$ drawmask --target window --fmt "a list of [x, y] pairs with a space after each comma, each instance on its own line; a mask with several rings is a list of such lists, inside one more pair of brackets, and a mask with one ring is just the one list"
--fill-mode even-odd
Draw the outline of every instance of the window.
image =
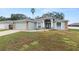
[[41, 26], [38, 26], [38, 28], [41, 28]]
[[55, 20], [56, 19], [53, 19], [53, 23]]
[[38, 23], [38, 28], [41, 28], [41, 23]]
[[57, 26], [61, 26], [61, 22], [57, 22]]

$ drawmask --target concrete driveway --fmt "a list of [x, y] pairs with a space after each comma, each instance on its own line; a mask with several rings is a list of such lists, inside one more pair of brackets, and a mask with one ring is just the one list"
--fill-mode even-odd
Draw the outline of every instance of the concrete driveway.
[[19, 31], [30, 32], [39, 32], [50, 31], [47, 29], [42, 29], [40, 30], [21, 30]]
[[0, 36], [2, 36], [14, 33], [19, 32], [21, 31], [19, 30], [5, 30], [7, 31], [2, 31], [0, 32]]
[[50, 31], [48, 30], [5, 30], [7, 31], [2, 31], [0, 32], [0, 36], [2, 36], [14, 33], [22, 31], [27, 32], [39, 32]]

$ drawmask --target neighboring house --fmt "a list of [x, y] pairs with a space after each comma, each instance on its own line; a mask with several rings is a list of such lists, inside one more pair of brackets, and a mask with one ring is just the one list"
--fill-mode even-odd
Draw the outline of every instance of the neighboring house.
[[71, 23], [73, 24], [69, 24], [68, 26], [73, 27], [79, 27], [79, 23]]
[[33, 19], [27, 18], [23, 20], [19, 20], [9, 21], [10, 20], [6, 21], [0, 21], [0, 29], [9, 29], [22, 30], [29, 30], [42, 29], [52, 29], [63, 30], [67, 30], [68, 28], [67, 24], [68, 26], [68, 20], [61, 19], [63, 20], [59, 19], [55, 19], [54, 17], [45, 16], [47, 17], [40, 17]]
[[69, 24], [68, 27], [70, 29], [79, 29], [79, 23], [71, 23], [73, 24]]

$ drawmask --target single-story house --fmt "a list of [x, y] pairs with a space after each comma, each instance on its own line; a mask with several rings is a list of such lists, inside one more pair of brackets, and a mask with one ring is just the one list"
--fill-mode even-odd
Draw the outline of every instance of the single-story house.
[[52, 29], [63, 30], [67, 30], [68, 28], [67, 24], [68, 26], [68, 20], [60, 19], [56, 19], [53, 17], [45, 16], [47, 17], [41, 17], [33, 19], [28, 18], [21, 20], [16, 20], [12, 21], [10, 20], [4, 21], [0, 21], [0, 29], [8, 29], [21, 30], [29, 30], [42, 29]]
[[79, 27], [79, 23], [71, 23], [73, 24], [69, 24], [68, 26], [73, 27]]
[[68, 27], [70, 29], [79, 29], [79, 23], [71, 23], [73, 24], [69, 24]]

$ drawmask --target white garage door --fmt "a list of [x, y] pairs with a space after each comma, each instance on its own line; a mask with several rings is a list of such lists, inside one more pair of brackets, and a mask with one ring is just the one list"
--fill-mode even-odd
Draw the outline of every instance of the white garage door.
[[26, 30], [26, 23], [22, 22], [20, 23], [16, 23], [15, 25], [15, 29], [21, 30], [19, 29], [23, 30]]
[[8, 24], [0, 24], [0, 29], [8, 29]]
[[34, 23], [30, 22], [28, 22], [28, 30], [34, 30], [35, 28]]

